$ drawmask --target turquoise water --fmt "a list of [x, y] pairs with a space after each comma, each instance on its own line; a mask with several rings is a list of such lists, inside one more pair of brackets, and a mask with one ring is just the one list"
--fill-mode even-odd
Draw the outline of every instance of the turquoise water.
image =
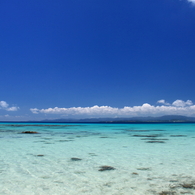
[[[132, 195], [195, 194], [195, 124], [181, 124], [177, 123], [169, 124], [79, 124], [35, 123], [31, 124], [5, 123], [0, 123], [0, 195], [76, 195], [80, 194], [95, 195]], [[100, 171], [101, 167], [106, 165], [114, 168], [111, 170]], [[26, 131], [35, 131], [39, 133], [33, 134], [21, 133]]]

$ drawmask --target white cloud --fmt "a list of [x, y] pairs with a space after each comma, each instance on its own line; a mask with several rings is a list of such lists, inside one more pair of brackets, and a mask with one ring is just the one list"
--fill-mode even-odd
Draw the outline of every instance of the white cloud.
[[162, 100], [159, 100], [156, 102], [162, 104], [167, 105], [171, 105], [164, 100], [165, 99], [160, 99]]
[[31, 107], [30, 111], [35, 114], [38, 114], [39, 112], [40, 111], [36, 108], [32, 109]]
[[5, 108], [6, 108], [10, 105], [8, 104], [4, 101], [0, 101], [0, 107]]
[[189, 2], [195, 4], [195, 0], [186, 0]]
[[182, 100], [177, 100], [173, 102], [172, 105], [178, 107], [182, 107], [194, 105], [193, 104], [191, 100], [187, 100], [186, 102]]
[[8, 103], [4, 101], [0, 101], [0, 109], [2, 109], [8, 111], [16, 111], [20, 108], [18, 107], [14, 107], [16, 106], [11, 107], [10, 108]]
[[18, 107], [11, 107], [9, 108], [5, 109], [8, 111], [16, 111], [20, 108]]
[[194, 106], [191, 100], [187, 100], [186, 102], [182, 100], [178, 100], [174, 101], [171, 105], [164, 100], [159, 100], [158, 103], [162, 103], [164, 105], [158, 106], [154, 106], [147, 103], [142, 104], [144, 105], [130, 107], [126, 106], [122, 108], [118, 108], [107, 106], [97, 106], [97, 105], [90, 107], [79, 107], [63, 108], [53, 107], [55, 108], [40, 109], [34, 108], [30, 109], [32, 113], [37, 114], [43, 113], [44, 114], [58, 114], [70, 116], [88, 116], [103, 117], [108, 116], [109, 117], [117, 116], [122, 117], [122, 116], [126, 117], [135, 116], [155, 116], [176, 114], [183, 115], [195, 115], [195, 104]]
[[186, 105], [190, 105], [189, 106], [193, 105], [193, 102], [191, 100], [187, 100], [186, 103]]
[[157, 103], [165, 104], [165, 100], [161, 99], [163, 100], [158, 100]]
[[62, 108], [57, 108], [59, 107], [44, 109], [40, 109], [40, 110], [36, 108], [30, 109], [34, 114], [42, 113], [49, 114], [69, 114], [73, 115], [86, 114], [104, 114], [110, 114], [117, 113], [118, 109], [119, 108], [115, 108], [107, 106], [98, 106], [96, 105], [92, 107], [80, 107]]

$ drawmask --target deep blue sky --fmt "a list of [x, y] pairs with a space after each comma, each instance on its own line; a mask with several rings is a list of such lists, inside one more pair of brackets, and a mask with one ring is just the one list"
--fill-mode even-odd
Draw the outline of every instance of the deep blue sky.
[[[136, 106], [140, 106], [145, 103], [156, 106], [156, 102], [163, 99], [171, 103], [178, 99], [184, 101], [191, 100], [195, 102], [195, 8], [192, 2], [185, 0], [112, 0], [41, 0], [7, 0], [0, 2], [0, 77], [1, 81], [0, 88], [0, 101], [4, 101], [10, 106], [0, 105], [0, 120], [27, 119], [57, 118], [62, 116], [55, 112], [55, 115], [33, 114], [30, 110], [31, 108], [44, 109], [57, 107], [62, 108], [78, 107], [107, 106], [119, 108]], [[12, 107], [20, 107], [15, 111], [8, 111]]]

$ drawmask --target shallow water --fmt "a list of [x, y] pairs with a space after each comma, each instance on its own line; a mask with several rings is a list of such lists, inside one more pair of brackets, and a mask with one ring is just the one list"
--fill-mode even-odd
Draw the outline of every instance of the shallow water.
[[[174, 123], [170, 124], [66, 124], [59, 123], [45, 124], [37, 123], [29, 124], [0, 123], [0, 195], [76, 195], [80, 194], [95, 195], [136, 195], [181, 194], [195, 194], [195, 124], [191, 123], [185, 124]], [[99, 171], [105, 165], [113, 167], [111, 170]], [[33, 134], [21, 133], [26, 131], [35, 131], [39, 133]]]

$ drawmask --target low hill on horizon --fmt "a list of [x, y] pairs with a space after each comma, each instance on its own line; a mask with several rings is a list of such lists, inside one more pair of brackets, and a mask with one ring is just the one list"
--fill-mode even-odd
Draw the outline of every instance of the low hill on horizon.
[[195, 122], [195, 117], [191, 117], [179, 115], [163, 115], [165, 116], [155, 117], [150, 117], [152, 116], [144, 117], [137, 117], [123, 118], [125, 117], [117, 118], [93, 118], [75, 119], [71, 119], [73, 118], [67, 119], [53, 119], [55, 120], [46, 119], [39, 122], [83, 122], [81, 123], [88, 122], [100, 122], [98, 123], [102, 122], [106, 123], [125, 122], [129, 123], [132, 122], [132, 123], [135, 122]]

